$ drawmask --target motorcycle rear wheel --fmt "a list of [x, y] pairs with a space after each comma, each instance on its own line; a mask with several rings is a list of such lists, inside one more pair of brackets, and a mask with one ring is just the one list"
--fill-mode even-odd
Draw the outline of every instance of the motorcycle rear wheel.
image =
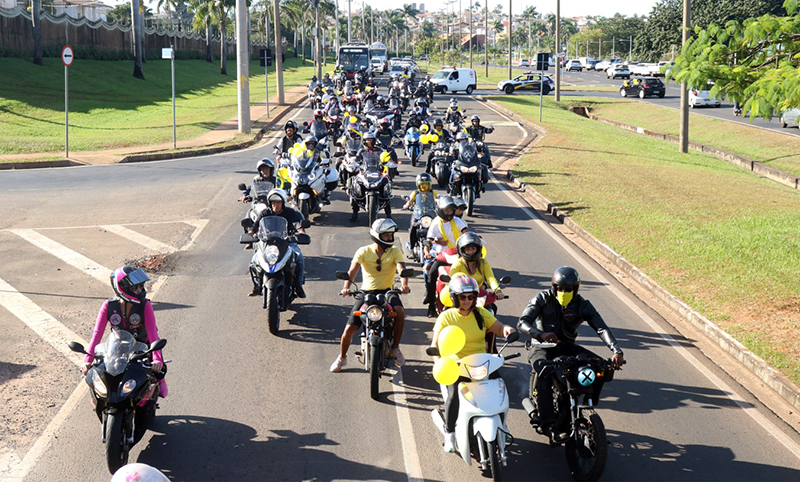
[[449, 173], [447, 168], [442, 168], [437, 170], [437, 182], [439, 187], [444, 188], [448, 185], [449, 181]]
[[265, 279], [264, 298], [265, 306], [267, 313], [269, 332], [273, 335], [277, 335], [279, 330], [279, 310], [276, 290], [266, 288], [266, 277]]
[[304, 199], [300, 201], [300, 207], [301, 213], [305, 219], [309, 219], [310, 211], [310, 200], [308, 199]]
[[597, 413], [592, 410], [583, 410], [584, 417], [577, 420], [574, 434], [565, 444], [567, 464], [573, 478], [577, 481], [597, 481], [603, 473], [607, 459], [607, 438], [603, 422]]
[[416, 149], [412, 148], [410, 152], [410, 156], [411, 165], [412, 167], [416, 167], [416, 163], [418, 158], [418, 155]]
[[128, 455], [129, 449], [125, 440], [127, 438], [124, 432], [124, 412], [118, 412], [107, 414], [105, 439], [106, 439], [105, 449], [108, 468], [111, 474], [115, 473], [120, 468], [128, 463]]
[[370, 356], [369, 360], [370, 372], [370, 395], [373, 400], [378, 400], [379, 394], [379, 386], [380, 374], [384, 357], [383, 348], [382, 344], [380, 342], [377, 346], [373, 347], [369, 350]]

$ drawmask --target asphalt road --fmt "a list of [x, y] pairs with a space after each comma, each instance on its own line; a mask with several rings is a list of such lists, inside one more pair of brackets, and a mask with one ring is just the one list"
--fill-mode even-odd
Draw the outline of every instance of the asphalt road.
[[[234, 153], [173, 161], [59, 169], [0, 172], [0, 244], [0, 277], [76, 334], [88, 340], [97, 308], [112, 291], [101, 278], [66, 261], [70, 252], [81, 254], [109, 270], [145, 252], [132, 234], [116, 234], [106, 226], [121, 225], [171, 246], [190, 245], [171, 257], [174, 269], [153, 298], [161, 336], [169, 340], [164, 357], [173, 360], [167, 377], [171, 394], [162, 402], [154, 428], [134, 449], [131, 458], [161, 468], [173, 481], [274, 480], [483, 480], [477, 467], [468, 467], [456, 455], [442, 453], [441, 437], [428, 412], [442, 403], [431, 373], [432, 361], [424, 353], [433, 323], [423, 315], [421, 278], [411, 282], [412, 293], [404, 298], [408, 315], [403, 343], [407, 365], [391, 379], [381, 380], [381, 401], [370, 400], [367, 375], [351, 353], [349, 366], [340, 374], [328, 373], [351, 301], [336, 296], [341, 282], [333, 280], [334, 269], [346, 269], [356, 248], [369, 242], [364, 214], [357, 225], [348, 221], [349, 204], [340, 190], [321, 214], [312, 216], [311, 245], [305, 247], [308, 299], [298, 300], [282, 319], [280, 337], [269, 335], [260, 300], [246, 296], [252, 288], [246, 272], [251, 253], [237, 244], [244, 207], [237, 203], [237, 183], [249, 181], [258, 158], [271, 154], [271, 148], [261, 147]], [[488, 242], [489, 258], [498, 276], [511, 275], [510, 299], [500, 302], [501, 321], [513, 325], [530, 297], [547, 286], [552, 271], [563, 264], [577, 267], [583, 275], [582, 293], [596, 304], [623, 347], [628, 364], [605, 389], [598, 410], [607, 428], [610, 445], [604, 480], [800, 480], [800, 439], [701, 352], [547, 224], [521, 205], [518, 197], [492, 181], [468, 224]], [[39, 458], [33, 460], [24, 480], [108, 480], [98, 422], [86, 393], [74, 409], [67, 410]], [[505, 475], [507, 480], [571, 480], [562, 448], [553, 449], [531, 429], [519, 401], [527, 391], [529, 368], [521, 357], [502, 369], [513, 402], [508, 423], [514, 438]], [[488, 139], [496, 157], [524, 137], [520, 128], [478, 102], [459, 94], [462, 106], [498, 128]], [[60, 405], [79, 382], [75, 367], [66, 363], [59, 374], [64, 387], [54, 398]], [[13, 230], [31, 230], [59, 243], [68, 250], [46, 251]], [[22, 338], [31, 334], [6, 306], [0, 309], [0, 324]], [[403, 164], [395, 193], [408, 192], [419, 169]], [[580, 341], [604, 356], [609, 353], [591, 329], [583, 327]], [[410, 221], [397, 199], [394, 216], [404, 232]], [[55, 349], [42, 342], [32, 355], [60, 357]], [[518, 342], [508, 353], [524, 350]], [[297, 120], [310, 117], [305, 108]]]

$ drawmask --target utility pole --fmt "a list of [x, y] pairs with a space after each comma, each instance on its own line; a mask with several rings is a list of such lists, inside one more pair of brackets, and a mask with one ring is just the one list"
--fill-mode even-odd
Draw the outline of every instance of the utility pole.
[[250, 53], [248, 37], [249, 33], [248, 25], [249, 11], [246, 0], [236, 0], [236, 31], [237, 53], [237, 79], [238, 115], [238, 132], [243, 133], [249, 133], [251, 128], [249, 88], [249, 71]]
[[555, 101], [560, 103], [560, 84], [561, 76], [560, 72], [561, 66], [561, 61], [558, 56], [561, 47], [560, 40], [560, 0], [557, 0], [555, 24], [555, 36], [556, 34], [555, 43], [556, 56], [555, 75]]
[[351, 44], [352, 38], [352, 25], [351, 27], [352, 19], [352, 11], [351, 0], [348, 0], [348, 33], [347, 38], [348, 38], [347, 42]]
[[336, 26], [335, 30], [336, 34], [336, 50], [338, 56], [338, 52], [340, 45], [340, 40], [339, 17], [339, 13], [338, 0], [336, 0], [335, 5], [335, 22]]
[[508, 29], [507, 27], [508, 43], [508, 80], [512, 79], [512, 24], [513, 20], [512, 5], [512, 0], [509, 0]]
[[473, 40], [473, 22], [472, 11], [473, 9], [472, 0], [470, 0], [469, 7], [469, 53], [470, 69], [473, 69], [473, 46], [472, 48]]
[[629, 53], [628, 60], [632, 60], [632, 36], [629, 36]]
[[[684, 81], [681, 85], [680, 128], [679, 142], [679, 153], [688, 153], [689, 135], [689, 120], [688, 97], [688, 84]], [[685, 46], [689, 38], [690, 19], [691, 9], [691, 4], [690, 0], [683, 0], [683, 16], [682, 45]]]
[[322, 34], [320, 26], [320, 0], [315, 0], [315, 21], [316, 33], [315, 38], [316, 42], [316, 52], [317, 66], [316, 64], [317, 78], [322, 80], [322, 57], [323, 51], [321, 42]]
[[462, 61], [462, 30], [463, 32], [462, 25], [462, 15], [461, 0], [459, 0], [458, 29], [458, 42], [459, 68], [463, 68]]
[[488, 68], [489, 64], [488, 49], [488, 1], [484, 1], [484, 5], [485, 9], [484, 14], [484, 53], [485, 77], [488, 77]]
[[285, 105], [282, 58], [281, 28], [280, 27], [280, 0], [273, 0], [274, 10], [274, 14], [275, 50], [275, 60], [276, 82], [278, 98], [278, 105]]

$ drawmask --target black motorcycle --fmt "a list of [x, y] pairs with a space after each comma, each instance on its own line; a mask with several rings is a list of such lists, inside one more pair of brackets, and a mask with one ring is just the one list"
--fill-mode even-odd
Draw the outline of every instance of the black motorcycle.
[[[267, 198], [269, 192], [276, 187], [273, 183], [265, 181], [254, 181], [249, 196], [245, 196], [245, 201], [249, 201], [251, 204], [246, 215], [246, 218], [251, 220], [251, 225], [257, 220], [256, 206], [259, 204], [269, 205]], [[239, 191], [244, 191], [247, 187], [247, 185], [241, 182], [238, 186]], [[247, 232], [247, 227], [243, 225], [245, 232]]]
[[[155, 375], [151, 369], [151, 353], [165, 348], [166, 340], [162, 339], [153, 342], [150, 346], [136, 341], [133, 335], [127, 331], [114, 329], [105, 342], [96, 347], [93, 364], [85, 378], [91, 392], [96, 413], [102, 424], [102, 440], [105, 446], [108, 469], [112, 474], [128, 463], [129, 452], [134, 445], [139, 442], [155, 417], [159, 392], [159, 382], [167, 371]], [[78, 342], [69, 342], [68, 346], [74, 352], [86, 354], [84, 347]]]
[[[551, 445], [565, 444], [567, 464], [573, 478], [578, 481], [597, 481], [603, 473], [607, 459], [607, 437], [603, 422], [594, 409], [599, 399], [601, 383], [612, 381], [614, 376], [614, 370], [610, 368], [610, 361], [597, 358], [589, 358], [584, 354], [577, 356], [564, 356], [542, 362], [543, 372], [537, 376], [546, 376], [550, 371], [554, 396], [553, 400], [556, 422], [553, 430], [554, 434], [563, 434], [563, 438], [550, 438]], [[536, 389], [536, 373], [532, 371], [529, 397], [522, 400], [522, 404], [529, 416], [538, 415], [538, 411], [535, 405]], [[542, 427], [536, 426], [537, 433], [543, 433]]]
[[360, 208], [368, 213], [368, 225], [371, 226], [377, 218], [379, 211], [388, 207], [392, 197], [392, 184], [387, 167], [373, 154], [363, 153], [362, 163], [354, 161], [346, 168], [351, 171], [349, 182], [348, 193], [352, 202], [356, 202]]
[[[288, 222], [285, 218], [278, 216], [265, 216], [260, 221], [256, 238], [247, 232], [240, 237], [240, 244], [253, 244], [255, 248], [254, 259], [250, 266], [250, 274], [256, 286], [260, 286], [263, 294], [263, 308], [267, 310], [268, 325], [270, 333], [277, 335], [279, 327], [279, 313], [287, 310], [295, 297], [293, 288], [295, 279], [296, 259], [295, 252], [291, 249], [290, 244], [306, 245], [310, 244], [310, 236], [299, 233], [290, 236]], [[310, 226], [310, 222], [305, 218], [300, 226], [306, 228]]]
[[446, 141], [442, 140], [436, 140], [431, 151], [430, 156], [432, 157], [433, 169], [433, 174], [437, 181], [438, 188], [444, 188], [448, 186], [450, 178], [452, 159], [450, 155], [449, 149]]
[[334, 158], [337, 159], [337, 163], [336, 168], [338, 172], [339, 180], [339, 184], [343, 189], [347, 190], [350, 177], [354, 175], [354, 173], [349, 167], [355, 168], [358, 165], [355, 157], [361, 146], [361, 141], [360, 137], [354, 138], [348, 137], [341, 146], [343, 150], [334, 154]]
[[453, 165], [450, 183], [450, 193], [454, 196], [461, 196], [467, 204], [467, 214], [472, 217], [476, 198], [482, 190], [484, 166], [478, 157], [477, 151], [474, 143], [469, 142], [462, 146], [459, 146], [459, 154], [458, 159]]
[[[355, 316], [361, 317], [365, 328], [364, 333], [361, 337], [361, 349], [355, 353], [362, 359], [366, 369], [370, 374], [370, 395], [373, 400], [377, 400], [379, 393], [379, 380], [391, 361], [390, 352], [394, 338], [394, 319], [396, 314], [386, 302], [387, 295], [394, 293], [400, 294], [400, 290], [396, 289], [389, 290], [384, 294], [366, 294], [354, 284], [355, 291], [351, 291], [351, 295], [361, 298], [364, 302], [360, 310], [355, 312]], [[345, 271], [336, 271], [336, 278], [340, 280], [349, 280], [349, 274]], [[399, 275], [406, 278], [414, 276], [414, 269], [406, 268]]]

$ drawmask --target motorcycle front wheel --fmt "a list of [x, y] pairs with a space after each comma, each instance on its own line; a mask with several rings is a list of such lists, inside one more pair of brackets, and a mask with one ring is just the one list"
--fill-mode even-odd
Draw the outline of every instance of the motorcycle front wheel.
[[489, 473], [484, 475], [491, 477], [493, 481], [502, 481], [502, 464], [500, 458], [500, 453], [499, 448], [497, 445], [497, 438], [495, 441], [485, 442], [480, 434], [477, 435], [479, 445], [483, 443], [489, 460]]
[[416, 164], [418, 157], [417, 149], [413, 148], [410, 151], [410, 160], [412, 167], [416, 167]]
[[267, 311], [268, 324], [269, 332], [274, 335], [278, 335], [279, 321], [279, 310], [276, 290], [266, 288], [267, 280], [265, 276], [264, 283], [264, 306]]
[[373, 400], [378, 400], [379, 392], [379, 386], [380, 374], [384, 356], [382, 343], [380, 343], [376, 346], [370, 347], [369, 354], [370, 388], [370, 395]]
[[473, 186], [470, 185], [466, 187], [464, 197], [467, 203], [468, 208], [466, 213], [470, 216], [474, 215], [473, 214], [474, 207], [475, 201], [475, 192]]
[[567, 464], [573, 478], [577, 481], [597, 481], [603, 473], [607, 459], [607, 439], [604, 425], [600, 417], [592, 410], [584, 410], [581, 417], [576, 422], [574, 435], [565, 443]]
[[126, 436], [123, 429], [124, 425], [124, 412], [107, 413], [105, 438], [106, 440], [105, 448], [107, 463], [109, 471], [113, 474], [128, 462], [128, 454], [129, 448], [127, 447]]
[[366, 201], [366, 209], [368, 213], [369, 226], [372, 226], [374, 222], [377, 218], [379, 206], [379, 202], [377, 196], [377, 194], [373, 192], [368, 195]]

